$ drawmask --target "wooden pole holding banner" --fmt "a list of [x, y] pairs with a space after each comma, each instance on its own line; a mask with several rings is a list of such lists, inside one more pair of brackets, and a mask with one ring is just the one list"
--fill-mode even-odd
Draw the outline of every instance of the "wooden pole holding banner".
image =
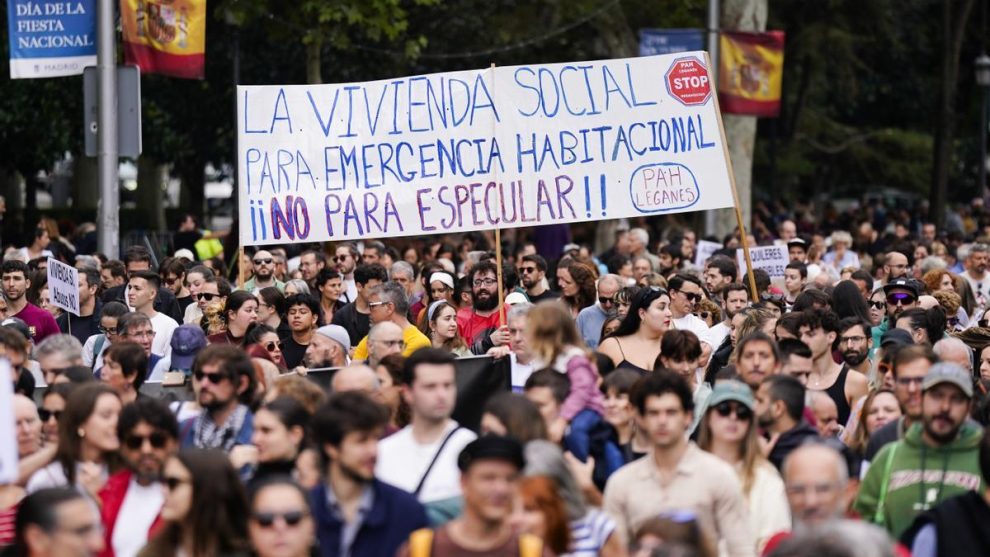
[[238, 269], [237, 288], [242, 290], [246, 281], [244, 277], [245, 271], [243, 262], [243, 258], [244, 250], [243, 246], [239, 246], [237, 253], [237, 263]]
[[[752, 301], [758, 304], [759, 298], [747, 238], [747, 233], [740, 207], [740, 202], [734, 173], [732, 167], [720, 108], [716, 89], [712, 91], [713, 100], [718, 118], [718, 123], [725, 161], [727, 168], [733, 197], [734, 209], [740, 234], [740, 242], [742, 246], [747, 269], [747, 275], [750, 288]], [[710, 55], [705, 51], [705, 61], [708, 72], [709, 82], [715, 89]]]
[[[495, 247], [497, 271], [497, 286], [499, 323], [500, 329], [506, 325], [506, 317], [504, 309], [503, 271], [502, 268], [502, 255], [500, 227], [495, 227]], [[495, 82], [494, 77], [495, 63], [493, 62], [490, 67], [492, 78], [491, 88], [493, 98], [495, 93], [494, 90]], [[496, 135], [495, 130], [496, 121], [493, 117], [492, 122], [492, 138], [494, 141]], [[496, 178], [497, 181], [497, 170], [495, 170]]]

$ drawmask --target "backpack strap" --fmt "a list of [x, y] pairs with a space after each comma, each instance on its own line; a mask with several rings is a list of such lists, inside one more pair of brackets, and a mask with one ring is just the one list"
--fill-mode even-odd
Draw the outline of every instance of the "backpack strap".
[[409, 557], [430, 557], [434, 532], [431, 528], [422, 528], [411, 533], [409, 539]]
[[901, 442], [894, 442], [891, 447], [884, 464], [884, 470], [881, 482], [880, 492], [875, 513], [872, 518], [874, 524], [883, 526], [885, 522], [885, 502], [888, 490], [889, 481], [895, 454]]
[[94, 361], [93, 368], [95, 369], [97, 360], [104, 344], [106, 340], [106, 336], [104, 334], [100, 334], [96, 339], [94, 343], [94, 355], [93, 353]]
[[532, 534], [524, 533], [519, 535], [519, 557], [541, 557], [543, 553], [543, 540]]

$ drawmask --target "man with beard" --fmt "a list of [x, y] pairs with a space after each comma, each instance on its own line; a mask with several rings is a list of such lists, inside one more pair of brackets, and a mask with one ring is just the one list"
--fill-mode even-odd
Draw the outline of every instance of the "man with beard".
[[62, 312], [56, 320], [61, 332], [70, 334], [83, 343], [91, 336], [98, 333], [100, 314], [103, 304], [96, 295], [99, 288], [99, 272], [94, 269], [84, 269], [77, 272], [77, 280], [80, 314], [76, 315], [69, 312]]
[[375, 470], [379, 478], [412, 494], [439, 516], [455, 516], [461, 493], [456, 457], [466, 445], [476, 438], [475, 434], [450, 418], [457, 397], [454, 358], [449, 352], [433, 348], [423, 348], [405, 360], [403, 371], [403, 396], [410, 407], [411, 416], [409, 425], [379, 442], [380, 457]]
[[370, 310], [368, 293], [369, 289], [388, 281], [387, 271], [380, 264], [369, 264], [367, 265], [359, 265], [354, 271], [354, 279], [356, 286], [356, 297], [352, 302], [345, 305], [335, 312], [332, 320], [332, 324], [341, 326], [348, 331], [351, 341], [351, 345], [355, 346], [367, 335], [371, 325], [370, 320]]
[[771, 450], [767, 458], [779, 471], [790, 452], [810, 439], [819, 439], [818, 430], [803, 420], [806, 391], [803, 385], [794, 377], [785, 375], [773, 375], [764, 379], [755, 394], [755, 412], [758, 424], [770, 437]]
[[192, 367], [193, 387], [198, 394], [197, 401], [204, 410], [201, 414], [182, 423], [180, 440], [182, 448], [190, 447], [220, 449], [228, 452], [236, 445], [250, 444], [253, 431], [253, 415], [244, 403], [253, 399], [258, 384], [250, 357], [241, 349], [233, 345], [218, 345], [207, 345], [197, 355]]
[[275, 268], [275, 261], [272, 253], [266, 250], [259, 250], [252, 256], [252, 264], [254, 271], [254, 276], [243, 284], [243, 289], [249, 292], [254, 292], [266, 287], [276, 287], [280, 292], [284, 292], [285, 284], [275, 278], [274, 274]]
[[[716, 347], [716, 352], [723, 348], [729, 336], [732, 318], [749, 305], [749, 289], [743, 284], [736, 281], [725, 286], [722, 291], [723, 295], [723, 308], [724, 320], [709, 328], [706, 340]], [[727, 356], [724, 365], [728, 363]]]
[[162, 401], [150, 398], [138, 398], [135, 402], [125, 405], [118, 418], [117, 429], [121, 441], [120, 454], [126, 467], [110, 476], [98, 495], [107, 551], [105, 555], [131, 556], [137, 554], [161, 525], [159, 513], [164, 502], [164, 487], [159, 480], [166, 460], [178, 448], [178, 426], [175, 416]]
[[967, 421], [972, 404], [973, 390], [972, 377], [956, 364], [942, 362], [933, 366], [922, 382], [922, 423], [912, 425], [902, 440], [890, 444], [877, 454], [862, 483], [854, 508], [862, 516], [881, 524], [897, 539], [901, 536], [917, 515], [951, 497], [971, 491], [980, 491], [983, 485], [979, 465], [979, 446], [983, 431], [978, 425]]
[[865, 376], [869, 373], [871, 365], [868, 356], [873, 347], [872, 334], [872, 327], [857, 317], [847, 317], [839, 321], [839, 332], [837, 342], [837, 348], [841, 353], [843, 361], [850, 369], [861, 373]]
[[755, 393], [765, 378], [779, 372], [781, 358], [778, 347], [770, 336], [760, 331], [755, 331], [738, 341], [736, 369], [740, 381], [748, 385]]
[[31, 336], [28, 340], [33, 341], [35, 345], [51, 335], [59, 334], [60, 330], [55, 320], [50, 313], [27, 301], [25, 294], [31, 283], [28, 277], [28, 268], [26, 264], [18, 260], [8, 259], [0, 267], [0, 278], [7, 303], [7, 317], [15, 317], [20, 319], [28, 325]]
[[315, 330], [305, 351], [303, 362], [307, 369], [313, 369], [331, 367], [343, 367], [349, 363], [348, 353], [350, 349], [350, 340], [347, 331], [336, 325], [326, 325]]
[[895, 251], [887, 252], [884, 262], [884, 269], [886, 276], [886, 280], [887, 284], [898, 280], [907, 278], [911, 267], [911, 263], [905, 254]]
[[738, 269], [735, 261], [727, 256], [719, 255], [715, 255], [707, 262], [704, 274], [704, 280], [709, 293], [714, 297], [721, 298], [722, 293], [725, 288], [737, 280]]
[[886, 300], [886, 318], [879, 326], [873, 327], [872, 334], [874, 345], [878, 345], [884, 333], [896, 326], [897, 319], [904, 310], [911, 309], [918, 307], [918, 298], [921, 292], [921, 284], [911, 279], [899, 279], [887, 283], [882, 287]]
[[979, 243], [975, 243], [970, 248], [968, 257], [965, 264], [966, 269], [962, 274], [969, 284], [980, 308], [987, 308], [987, 299], [990, 299], [990, 277], [987, 273], [989, 247], [985, 244]]
[[351, 303], [355, 301], [358, 295], [355, 278], [355, 270], [361, 261], [361, 257], [356, 246], [352, 243], [344, 243], [337, 246], [332, 260], [336, 269], [343, 277], [343, 281], [344, 291], [341, 296], [341, 300], [347, 303]]
[[375, 557], [393, 555], [411, 533], [429, 524], [425, 510], [413, 495], [376, 478], [380, 438], [384, 435], [389, 416], [388, 410], [360, 392], [334, 393], [315, 413], [311, 423], [324, 472], [322, 480], [310, 493], [310, 501], [317, 527], [317, 536], [322, 556]]
[[306, 250], [300, 256], [299, 265], [299, 269], [302, 279], [309, 285], [310, 291], [316, 291], [315, 279], [320, 270], [324, 268], [326, 264], [325, 256], [320, 250]]
[[[401, 339], [402, 354], [407, 357], [419, 349], [431, 346], [431, 341], [415, 326], [410, 323], [407, 318], [409, 305], [405, 289], [397, 282], [390, 281], [370, 289], [368, 295], [371, 325], [375, 326], [387, 322], [395, 324], [401, 331]], [[369, 360], [369, 337], [364, 337], [356, 348], [353, 355], [355, 360]], [[372, 366], [378, 365], [375, 361]]]
[[666, 244], [660, 248], [658, 257], [660, 274], [665, 277], [681, 269], [683, 257], [680, 245], [676, 244]]
[[546, 260], [541, 256], [536, 254], [522, 256], [522, 262], [519, 267], [520, 280], [530, 300], [534, 304], [546, 299], [555, 299], [561, 295], [550, 290], [546, 278], [546, 274], [548, 267]]
[[749, 527], [749, 517], [741, 487], [732, 466], [697, 447], [686, 435], [691, 424], [694, 405], [689, 385], [684, 378], [673, 372], [660, 371], [652, 373], [635, 384], [630, 394], [630, 400], [636, 412], [637, 423], [649, 438], [651, 450], [648, 455], [622, 467], [610, 477], [605, 489], [603, 508], [616, 523], [616, 533], [627, 543], [635, 539], [635, 533], [644, 522], [666, 512], [689, 510], [696, 514], [697, 521], [708, 525], [717, 533], [726, 556], [754, 556], [756, 545]]
[[[502, 288], [497, 279], [497, 268], [494, 262], [488, 261], [482, 261], [472, 267], [469, 277], [469, 283], [472, 289], [472, 307], [462, 307], [458, 312], [456, 317], [459, 331], [463, 339], [470, 345], [481, 342], [484, 349], [478, 352], [483, 353], [492, 346], [498, 346], [509, 343], [509, 335], [507, 327], [500, 327], [500, 313], [504, 314], [504, 308], [498, 308], [498, 299], [497, 288]], [[484, 342], [490, 339], [490, 343]]]
[[[812, 352], [813, 362], [812, 372], [808, 379], [807, 388], [812, 391], [818, 391], [828, 395], [835, 403], [838, 410], [839, 423], [843, 424], [847, 423], [851, 409], [857, 400], [868, 393], [869, 386], [866, 376], [856, 371], [852, 371], [848, 364], [837, 364], [832, 356], [832, 348], [839, 331], [838, 317], [832, 311], [816, 309], [804, 311], [799, 326], [800, 340], [809, 346]], [[866, 343], [864, 338], [859, 344]]]

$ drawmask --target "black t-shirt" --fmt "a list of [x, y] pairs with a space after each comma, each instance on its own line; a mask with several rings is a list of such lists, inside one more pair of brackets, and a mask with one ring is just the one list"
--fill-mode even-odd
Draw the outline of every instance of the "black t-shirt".
[[530, 301], [534, 304], [544, 300], [552, 300], [560, 298], [560, 294], [549, 289], [548, 289], [539, 295], [529, 295]]
[[308, 345], [302, 345], [295, 341], [291, 334], [282, 339], [282, 353], [286, 363], [287, 368], [291, 370], [296, 367], [303, 364], [303, 359]]
[[91, 336], [99, 333], [98, 329], [100, 320], [99, 311], [94, 311], [93, 315], [82, 317], [76, 316], [69, 313], [62, 313], [55, 319], [61, 332], [66, 334], [70, 334], [83, 344]]
[[[179, 305], [183, 317], [188, 306], [195, 302], [195, 301], [192, 295], [185, 297], [177, 297], [176, 300]], [[180, 325], [183, 321], [179, 320]]]
[[364, 337], [367, 336], [370, 329], [370, 315], [357, 311], [355, 303], [349, 303], [344, 306], [335, 312], [332, 321], [333, 324], [338, 325], [344, 328], [348, 331], [351, 343], [351, 346], [357, 346]]

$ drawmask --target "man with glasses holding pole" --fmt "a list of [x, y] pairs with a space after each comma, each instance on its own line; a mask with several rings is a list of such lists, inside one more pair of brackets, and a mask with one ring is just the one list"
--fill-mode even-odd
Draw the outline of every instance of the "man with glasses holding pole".
[[599, 278], [596, 285], [598, 297], [597, 303], [582, 309], [578, 315], [576, 322], [579, 332], [590, 350], [595, 350], [600, 342], [602, 327], [609, 313], [616, 313], [615, 296], [621, 288], [621, 278], [612, 274], [606, 274]]

